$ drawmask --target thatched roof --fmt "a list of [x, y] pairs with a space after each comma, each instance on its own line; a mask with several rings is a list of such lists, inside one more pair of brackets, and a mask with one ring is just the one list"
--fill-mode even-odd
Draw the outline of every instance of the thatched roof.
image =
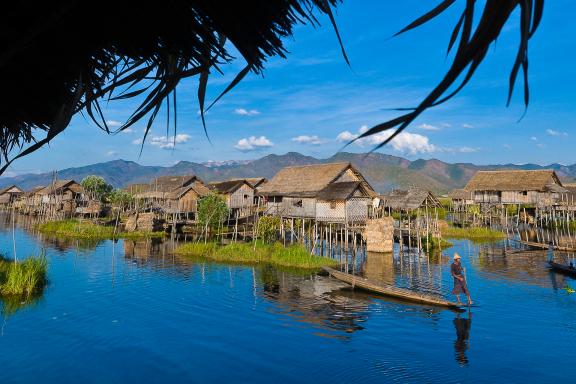
[[209, 193], [209, 189], [198, 179], [194, 179], [191, 183], [187, 183], [185, 186], [179, 186], [173, 189], [167, 188], [168, 184], [158, 184], [166, 188], [156, 188], [156, 185], [148, 185], [148, 188], [139, 192], [134, 193], [134, 197], [142, 199], [150, 198], [159, 199], [165, 199], [174, 200], [178, 199], [191, 190], [194, 190], [198, 196], [204, 196]]
[[46, 187], [44, 186], [40, 185], [42, 186], [38, 186], [31, 188], [33, 189], [28, 190], [25, 192], [25, 196], [30, 196], [34, 195], [38, 193]]
[[330, 184], [324, 188], [318, 193], [317, 198], [321, 200], [346, 200], [354, 195], [357, 190], [360, 196], [365, 197], [370, 197], [370, 194], [366, 191], [361, 182], [337, 182]]
[[468, 191], [464, 189], [454, 189], [449, 193], [448, 197], [453, 200], [471, 200], [473, 199], [472, 192]]
[[11, 192], [9, 193], [14, 194], [24, 194], [24, 191], [15, 185], [10, 185], [10, 186], [0, 189], [0, 195], [2, 195], [6, 193], [12, 189], [17, 189], [17, 191]]
[[40, 190], [35, 193], [46, 195], [58, 194], [62, 193], [67, 189], [77, 193], [83, 193], [84, 191], [80, 184], [73, 180], [56, 180], [56, 181]]
[[561, 192], [565, 191], [556, 173], [552, 170], [502, 170], [500, 171], [478, 171], [467, 184], [465, 189], [469, 191], [528, 191], [551, 192]]
[[149, 184], [143, 183], [133, 183], [135, 184], [130, 184], [125, 187], [124, 188], [125, 191], [131, 194], [134, 194], [144, 192], [149, 190], [150, 186]]
[[24, 144], [31, 144], [25, 155], [47, 143], [66, 128], [74, 114], [83, 110], [102, 130], [110, 131], [98, 103], [99, 99], [117, 99], [139, 97], [144, 101], [120, 129], [125, 129], [145, 117], [150, 117], [145, 130], [149, 129], [162, 104], [166, 103], [169, 113], [175, 112], [176, 94], [172, 92], [183, 78], [199, 76], [198, 96], [201, 112], [205, 110], [205, 91], [210, 73], [220, 71], [220, 67], [234, 59], [229, 48], [248, 63], [239, 74], [232, 87], [250, 71], [261, 74], [266, 58], [273, 56], [285, 57], [284, 38], [291, 36], [296, 24], [318, 24], [315, 15], [328, 14], [333, 22], [332, 8], [340, 0], [252, 0], [248, 1], [206, 0], [157, 2], [149, 7], [138, 1], [116, 1], [100, 0], [96, 6], [87, 8], [84, 2], [55, 1], [45, 2], [8, 2], [2, 6], [3, 21], [0, 27], [0, 53], [2, 60], [0, 75], [4, 97], [0, 110], [0, 152], [7, 156], [9, 151]]
[[413, 210], [415, 209], [429, 207], [429, 208], [440, 207], [441, 205], [437, 198], [429, 191], [417, 188], [411, 188], [407, 190], [395, 190], [391, 191], [387, 194], [380, 196], [382, 202], [382, 206], [396, 210]]
[[253, 188], [257, 188], [268, 181], [266, 178], [262, 177], [257, 177], [255, 178], [246, 178], [242, 179], [249, 183]]
[[198, 196], [202, 197], [208, 195], [210, 192], [209, 188], [200, 181], [198, 179], [192, 183], [184, 187], [179, 188], [167, 194], [168, 198], [177, 199], [181, 197], [189, 191], [194, 190]]
[[232, 194], [237, 190], [244, 185], [246, 185], [253, 189], [255, 188], [248, 182], [244, 179], [237, 180], [231, 180], [220, 182], [215, 182], [209, 183], [209, 189], [216, 191], [221, 194]]
[[283, 196], [306, 197], [313, 197], [317, 196], [319, 192], [338, 179], [344, 173], [348, 170], [352, 170], [359, 181], [363, 183], [366, 190], [373, 194], [373, 189], [359, 172], [349, 163], [330, 163], [326, 164], [318, 164], [301, 166], [287, 167], [280, 170], [269, 182], [265, 184], [259, 189], [258, 193], [267, 196]]
[[179, 188], [185, 187], [197, 181], [201, 181], [194, 175], [175, 175], [173, 176], [164, 176], [153, 179], [149, 185], [150, 190], [153, 191], [171, 192]]

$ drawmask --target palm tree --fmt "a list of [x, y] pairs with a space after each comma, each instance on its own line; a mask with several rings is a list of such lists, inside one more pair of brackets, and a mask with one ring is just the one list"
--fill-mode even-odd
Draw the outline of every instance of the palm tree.
[[[205, 96], [209, 75], [234, 59], [229, 52], [229, 44], [234, 46], [247, 63], [216, 101], [241, 81], [249, 71], [261, 75], [268, 57], [287, 55], [281, 39], [292, 35], [294, 26], [300, 22], [318, 26], [317, 14], [327, 15], [333, 26], [346, 62], [347, 58], [341, 42], [332, 9], [343, 0], [172, 0], [156, 2], [151, 6], [135, 0], [118, 1], [102, 0], [96, 3], [59, 0], [47, 2], [9, 2], [3, 6], [3, 22], [0, 26], [0, 78], [4, 99], [0, 106], [0, 147], [4, 160], [0, 174], [16, 159], [33, 152], [64, 131], [75, 114], [84, 112], [104, 131], [111, 133], [99, 102], [135, 98], [143, 100], [117, 131], [126, 129], [146, 117], [146, 135], [163, 104], [167, 107], [166, 125], [177, 129], [177, 86], [182, 79], [194, 76], [199, 77], [198, 98], [204, 128]], [[445, 77], [419, 105], [402, 116], [371, 128], [363, 136], [389, 129], [396, 129], [390, 140], [425, 110], [448, 100], [465, 85], [483, 60], [490, 45], [498, 36], [515, 9], [519, 7], [521, 40], [510, 78], [510, 96], [520, 67], [524, 75], [525, 102], [528, 103], [527, 54], [528, 41], [537, 28], [541, 18], [544, 0], [486, 0], [477, 6], [476, 0], [463, 0], [466, 6], [454, 29], [448, 48], [457, 47], [453, 62]], [[430, 12], [415, 21], [399, 33], [405, 32], [430, 20], [454, 4], [456, 0], [444, 0]], [[462, 73], [465, 78], [451, 94], [445, 94]], [[482, 10], [479, 22], [474, 26], [473, 19], [478, 8]], [[15, 151], [20, 151], [15, 157], [8, 157]]]

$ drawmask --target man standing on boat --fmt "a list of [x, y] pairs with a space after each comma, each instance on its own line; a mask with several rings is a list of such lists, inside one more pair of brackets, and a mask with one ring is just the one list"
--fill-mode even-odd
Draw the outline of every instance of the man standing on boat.
[[554, 247], [552, 241], [550, 241], [549, 244], [548, 248], [548, 252], [547, 259], [548, 263], [550, 263], [554, 261]]
[[468, 305], [472, 305], [473, 303], [471, 299], [470, 294], [468, 290], [465, 275], [465, 271], [461, 263], [461, 258], [458, 253], [454, 253], [453, 262], [451, 265], [451, 274], [454, 279], [454, 287], [452, 293], [456, 295], [458, 303], [461, 304], [460, 298], [459, 294], [464, 293], [467, 297]]

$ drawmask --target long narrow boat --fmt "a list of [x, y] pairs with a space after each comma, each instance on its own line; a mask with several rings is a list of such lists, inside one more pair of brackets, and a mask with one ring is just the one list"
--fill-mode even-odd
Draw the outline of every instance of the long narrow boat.
[[576, 276], [576, 268], [572, 266], [567, 265], [558, 263], [552, 261], [548, 261], [548, 266], [553, 270], [568, 274], [575, 276]]
[[323, 267], [323, 269], [333, 277], [339, 280], [350, 284], [354, 287], [371, 292], [404, 300], [418, 303], [451, 308], [461, 308], [463, 305], [443, 299], [442, 297], [418, 292], [385, 284], [361, 277], [338, 271], [328, 267]]

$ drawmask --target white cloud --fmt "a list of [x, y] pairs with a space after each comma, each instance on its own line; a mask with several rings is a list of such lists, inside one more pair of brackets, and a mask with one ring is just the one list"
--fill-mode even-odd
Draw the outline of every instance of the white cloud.
[[249, 110], [242, 108], [238, 108], [234, 110], [234, 113], [243, 116], [254, 116], [259, 114], [261, 113], [257, 110], [253, 109]]
[[424, 130], [431, 131], [436, 131], [440, 130], [440, 128], [436, 126], [429, 124], [424, 123], [420, 125], [417, 128]]
[[507, 144], [505, 144], [501, 145], [506, 149], [510, 149], [513, 147], [511, 145]]
[[114, 120], [107, 120], [106, 123], [108, 127], [112, 127], [112, 128], [116, 127], [120, 127], [122, 124], [121, 122]]
[[359, 136], [356, 134], [352, 134], [352, 133], [348, 131], [344, 131], [337, 135], [336, 140], [340, 142], [348, 142], [353, 140], [357, 138]]
[[530, 140], [534, 141], [538, 141], [537, 137], [533, 136], [532, 137], [531, 135]]
[[452, 125], [448, 123], [441, 123], [440, 126], [444, 128], [450, 128]]
[[461, 123], [462, 128], [470, 129], [475, 127], [471, 124], [467, 123], [463, 123], [462, 125]]
[[[413, 155], [420, 153], [432, 153], [440, 150], [441, 149], [429, 142], [429, 138], [423, 135], [405, 132], [401, 132], [389, 143], [396, 151]], [[361, 147], [368, 145], [371, 146], [375, 146], [380, 144], [387, 140], [393, 133], [393, 131], [386, 131], [356, 140], [355, 144]], [[360, 134], [367, 131], [367, 126], [362, 126], [359, 130], [359, 134], [354, 134], [348, 131], [341, 132], [337, 137], [338, 142], [348, 142], [359, 137]]]
[[463, 153], [471, 153], [478, 152], [479, 150], [479, 148], [467, 147], [466, 146], [458, 148], [458, 152]]
[[113, 150], [110, 150], [106, 152], [106, 156], [110, 157], [115, 156], [119, 153]]
[[304, 144], [319, 145], [324, 143], [325, 141], [321, 139], [317, 136], [316, 135], [312, 136], [305, 135], [301, 135], [293, 138], [291, 140], [297, 143]]
[[240, 139], [234, 147], [239, 150], [243, 152], [247, 152], [259, 150], [264, 148], [271, 147], [274, 145], [269, 139], [264, 136], [257, 137], [255, 136], [250, 136], [252, 137]]
[[567, 136], [569, 135], [565, 132], [562, 132], [551, 129], [547, 129], [546, 132], [548, 135], [553, 136]]
[[[188, 142], [192, 137], [187, 134], [178, 134], [175, 136], [153, 136], [149, 139], [147, 139], [147, 143], [153, 146], [163, 149], [174, 149], [175, 144], [179, 144]], [[132, 141], [132, 144], [137, 145], [142, 145], [142, 138], [139, 138]]]
[[[420, 153], [430, 153], [435, 152], [439, 149], [435, 145], [431, 144], [428, 137], [418, 134], [413, 134], [406, 132], [402, 132], [393, 139], [390, 143], [396, 151], [407, 153], [414, 155]], [[383, 139], [381, 142], [385, 141]], [[386, 136], [390, 136], [389, 134]]]
[[131, 128], [127, 128], [121, 131], [120, 132], [125, 134], [134, 133], [137, 131]]
[[175, 136], [153, 136], [150, 141], [150, 145], [156, 146], [162, 149], [170, 149], [174, 148], [175, 144], [185, 143], [191, 139], [191, 136], [186, 134], [178, 134]]

